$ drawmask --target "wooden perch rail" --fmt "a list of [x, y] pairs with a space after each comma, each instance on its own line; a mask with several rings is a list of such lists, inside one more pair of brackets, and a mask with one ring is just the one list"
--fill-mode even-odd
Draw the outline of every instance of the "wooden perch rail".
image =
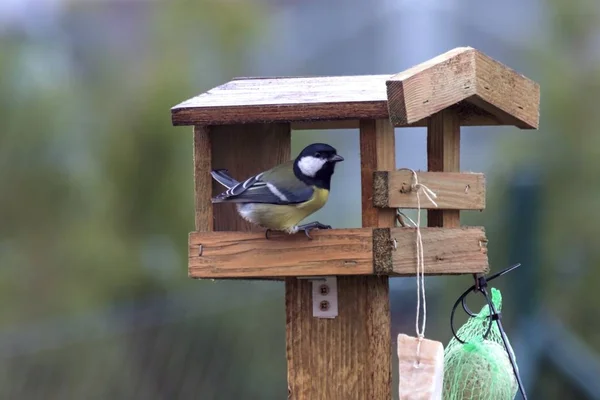
[[[478, 173], [423, 172], [417, 171], [418, 181], [433, 191], [438, 196], [435, 200], [439, 207], [435, 207], [423, 194], [421, 198], [421, 209], [468, 210], [485, 210], [485, 179], [484, 174]], [[410, 189], [413, 182], [412, 171], [402, 170], [397, 171], [378, 171], [374, 173], [374, 189], [373, 202], [376, 207], [385, 208], [417, 208], [416, 192]]]
[[[415, 228], [358, 228], [354, 229], [324, 230], [311, 233], [314, 239], [309, 241], [302, 233], [294, 235], [274, 234], [267, 240], [262, 232], [192, 232], [189, 238], [189, 276], [195, 278], [229, 278], [360, 275], [378, 275], [399, 276], [414, 275], [416, 266]], [[487, 242], [484, 229], [480, 227], [463, 227], [459, 228], [421, 228], [425, 256], [425, 273], [430, 275], [449, 274], [484, 273], [488, 271]]]

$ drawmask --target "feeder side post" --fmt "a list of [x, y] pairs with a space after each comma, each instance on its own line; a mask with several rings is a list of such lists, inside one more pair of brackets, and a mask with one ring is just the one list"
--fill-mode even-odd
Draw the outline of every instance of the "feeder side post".
[[213, 231], [213, 208], [211, 203], [212, 183], [212, 178], [210, 174], [212, 159], [212, 155], [209, 128], [205, 126], [194, 126], [194, 152], [193, 156], [194, 162], [194, 180], [195, 202], [195, 231]]
[[[353, 285], [367, 284], [368, 289], [364, 300], [368, 309], [369, 320], [366, 325], [369, 333], [368, 352], [372, 357], [368, 360], [367, 370], [372, 379], [369, 389], [365, 394], [365, 398], [379, 399], [391, 399], [392, 367], [391, 342], [391, 318], [389, 298], [389, 278], [385, 276], [369, 276], [365, 277], [353, 277]], [[362, 227], [395, 227], [395, 209], [381, 209], [375, 207], [373, 199], [374, 188], [373, 181], [375, 171], [396, 170], [395, 153], [395, 137], [394, 128], [388, 119], [380, 120], [360, 120], [361, 189], [362, 205]]]
[[[427, 147], [428, 171], [439, 172], [460, 172], [460, 118], [456, 111], [452, 109], [444, 109], [428, 118], [427, 127]], [[452, 228], [460, 226], [460, 210], [437, 210], [428, 210], [428, 227], [445, 227]]]

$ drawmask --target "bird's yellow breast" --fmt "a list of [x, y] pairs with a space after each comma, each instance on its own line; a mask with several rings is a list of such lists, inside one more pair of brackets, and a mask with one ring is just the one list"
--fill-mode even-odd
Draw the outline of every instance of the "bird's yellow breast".
[[326, 203], [328, 199], [329, 194], [329, 190], [313, 187], [314, 191], [312, 196], [307, 202], [297, 205], [297, 207], [306, 211], [307, 212], [307, 216], [318, 210], [323, 207]]
[[267, 228], [278, 230], [288, 230], [298, 225], [301, 221], [321, 208], [326, 204], [329, 194], [329, 190], [314, 187], [314, 192], [310, 199], [303, 203], [287, 205], [257, 204], [253, 204], [245, 206], [238, 204], [238, 211], [242, 217], [251, 222]]

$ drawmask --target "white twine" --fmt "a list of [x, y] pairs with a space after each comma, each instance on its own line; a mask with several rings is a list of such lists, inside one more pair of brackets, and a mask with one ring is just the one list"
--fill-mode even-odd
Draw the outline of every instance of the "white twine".
[[[437, 208], [437, 204], [433, 199], [438, 196], [425, 185], [419, 183], [417, 173], [413, 170], [409, 168], [402, 168], [399, 170], [407, 170], [411, 172], [413, 181], [411, 185], [411, 191], [415, 192], [417, 200], [417, 222], [414, 221], [399, 210], [397, 212], [408, 219], [416, 229], [417, 236], [416, 240], [417, 260], [416, 276], [417, 278], [417, 303], [415, 327], [418, 339], [417, 350], [417, 357], [419, 364], [421, 342], [424, 336], [426, 325], [426, 301], [424, 277], [425, 268], [424, 261], [424, 253], [420, 228], [421, 218], [421, 209], [420, 192], [422, 191], [430, 202]], [[421, 301], [423, 305], [423, 317], [421, 327], [419, 328], [420, 311], [421, 307]]]

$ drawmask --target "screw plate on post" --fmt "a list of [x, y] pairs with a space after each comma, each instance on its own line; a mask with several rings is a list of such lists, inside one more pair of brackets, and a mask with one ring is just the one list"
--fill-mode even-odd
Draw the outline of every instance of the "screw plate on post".
[[313, 316], [319, 318], [335, 318], [338, 314], [337, 278], [335, 277], [324, 277], [324, 279], [314, 280], [312, 282], [312, 294]]

